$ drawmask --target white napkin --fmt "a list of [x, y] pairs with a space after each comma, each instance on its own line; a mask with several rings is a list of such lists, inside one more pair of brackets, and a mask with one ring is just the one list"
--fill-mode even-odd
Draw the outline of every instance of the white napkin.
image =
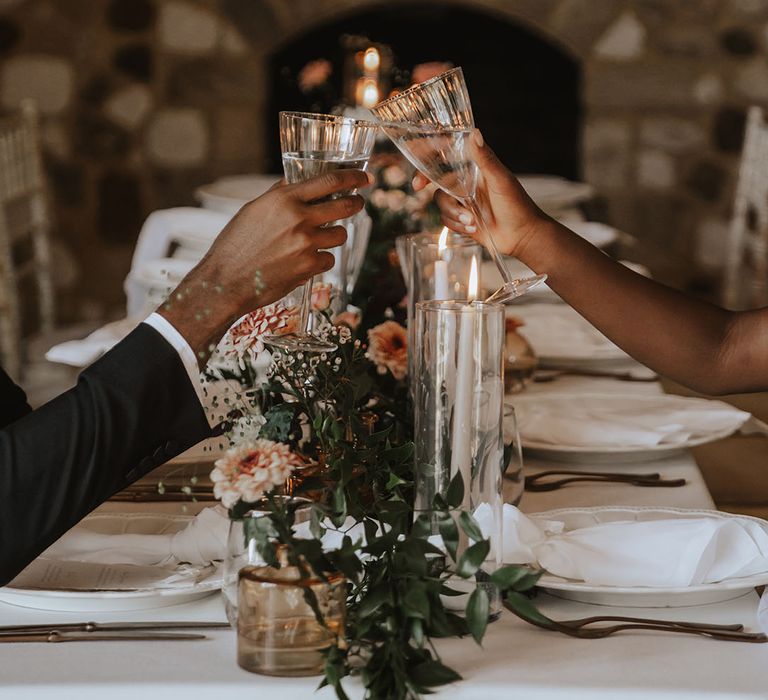
[[604, 359], [609, 360], [629, 359], [625, 353], [572, 308], [564, 304], [528, 304], [507, 307], [507, 313], [524, 321], [524, 325], [519, 330], [530, 342], [538, 356], [545, 360], [561, 362]]
[[624, 397], [527, 397], [515, 403], [518, 425], [523, 441], [578, 447], [647, 447], [684, 445], [690, 440], [721, 432], [735, 432], [750, 418], [750, 414], [719, 401], [661, 395], [657, 400], [645, 399], [639, 401]]
[[[504, 558], [505, 563], [534, 564], [554, 575], [595, 585], [617, 586], [686, 587], [768, 572], [768, 533], [757, 523], [747, 519], [704, 517], [638, 521], [608, 522], [564, 532], [562, 523], [545, 521], [527, 517], [507, 503], [504, 507]], [[480, 512], [476, 516], [482, 527], [487, 528], [488, 514]]]
[[162, 566], [183, 562], [203, 566], [214, 560], [220, 560], [225, 557], [229, 523], [226, 511], [219, 506], [202, 510], [183, 530], [174, 534], [104, 534], [96, 532], [85, 525], [79, 525], [69, 531], [40, 556], [49, 560], [61, 560], [87, 562], [96, 562], [102, 564], [131, 564], [147, 566], [157, 565]]
[[45, 354], [46, 361], [78, 367], [85, 367], [89, 365], [109, 350], [131, 332], [139, 323], [138, 319], [127, 318], [110, 323], [98, 329], [83, 339], [64, 342], [51, 347]]

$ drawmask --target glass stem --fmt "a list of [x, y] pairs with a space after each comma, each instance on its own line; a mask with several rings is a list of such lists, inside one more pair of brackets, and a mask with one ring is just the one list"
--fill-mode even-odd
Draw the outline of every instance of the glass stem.
[[302, 295], [299, 320], [299, 334], [304, 335], [310, 335], [312, 331], [311, 300], [313, 285], [313, 278], [311, 278], [305, 283]]
[[483, 241], [490, 254], [493, 261], [499, 269], [504, 285], [512, 285], [514, 284], [504, 260], [497, 247], [494, 239], [489, 229], [485, 223], [484, 217], [481, 209], [475, 197], [468, 197], [463, 199], [463, 203], [469, 208], [473, 215], [477, 226], [478, 232], [483, 234]]

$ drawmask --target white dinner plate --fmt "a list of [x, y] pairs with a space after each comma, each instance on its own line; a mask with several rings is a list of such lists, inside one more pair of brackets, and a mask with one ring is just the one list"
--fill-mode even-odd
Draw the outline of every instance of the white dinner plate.
[[656, 412], [661, 401], [675, 407], [694, 406], [699, 403], [719, 403], [711, 400], [671, 395], [571, 394], [517, 394], [511, 402], [514, 406], [521, 435], [521, 445], [532, 456], [559, 461], [602, 464], [626, 464], [667, 458], [678, 454], [684, 450], [725, 438], [737, 431], [748, 418], [735, 418], [740, 412], [734, 409], [734, 422], [729, 427], [713, 431], [705, 435], [695, 436], [681, 443], [662, 443], [651, 446], [625, 445], [573, 445], [539, 441], [525, 435], [525, 405], [545, 406], [549, 403], [561, 410], [566, 402], [573, 402], [575, 412], [593, 402], [620, 415], [623, 406], [640, 407], [647, 404], [649, 416]]
[[618, 230], [606, 224], [592, 221], [584, 221], [564, 220], [560, 222], [599, 249], [603, 249], [613, 244], [619, 238], [619, 234]]
[[[221, 588], [221, 578], [218, 571], [203, 572], [198, 580], [176, 586], [172, 588], [154, 588], [111, 590], [71, 590], [54, 588], [16, 587], [11, 584], [0, 588], [0, 601], [23, 607], [56, 611], [79, 612], [99, 612], [150, 609], [181, 604], [207, 596]], [[114, 512], [110, 513], [92, 513], [79, 524], [104, 534], [170, 534], [180, 531], [189, 523], [193, 516], [162, 513]]]
[[212, 183], [199, 187], [195, 193], [197, 199], [204, 208], [234, 215], [246, 203], [265, 193], [281, 178], [276, 175], [264, 175], [250, 174], [222, 178]]
[[522, 175], [517, 177], [526, 191], [539, 207], [549, 213], [556, 213], [562, 210], [571, 208], [591, 198], [594, 194], [594, 188], [588, 183], [571, 181], [558, 176], [544, 175]]
[[[756, 587], [768, 584], [768, 571], [760, 574], [717, 582], [686, 587], [671, 587], [667, 588], [598, 586], [545, 573], [541, 578], [538, 585], [551, 594], [560, 597], [594, 604], [623, 607], [676, 607], [702, 605], [734, 599], [752, 591]], [[711, 510], [694, 510], [670, 508], [609, 506], [602, 507], [561, 509], [528, 515], [534, 519], [562, 521], [567, 531], [608, 522], [625, 521], [649, 521], [667, 519], [711, 517], [721, 519], [731, 519], [735, 518], [753, 521], [768, 532], [768, 522], [751, 516], [737, 515]]]

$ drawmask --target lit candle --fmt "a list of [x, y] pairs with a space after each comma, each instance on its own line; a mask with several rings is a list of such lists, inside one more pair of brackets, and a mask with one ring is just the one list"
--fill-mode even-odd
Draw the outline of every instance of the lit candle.
[[472, 448], [469, 438], [473, 413], [473, 389], [475, 378], [475, 364], [474, 351], [476, 328], [476, 314], [472, 302], [476, 299], [478, 290], [478, 273], [477, 260], [473, 257], [468, 286], [468, 304], [461, 313], [454, 408], [453, 413], [451, 469], [451, 479], [460, 472], [464, 486], [464, 498], [462, 506], [463, 510], [469, 510], [471, 503], [470, 493], [471, 489]]
[[449, 299], [447, 262], [442, 259], [447, 246], [447, 239], [449, 232], [448, 227], [444, 227], [440, 235], [438, 242], [438, 259], [435, 263], [434, 270], [434, 299], [439, 300], [444, 300]]

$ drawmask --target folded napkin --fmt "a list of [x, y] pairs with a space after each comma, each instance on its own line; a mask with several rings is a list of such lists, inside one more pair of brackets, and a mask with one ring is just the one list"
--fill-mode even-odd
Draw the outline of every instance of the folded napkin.
[[750, 418], [750, 414], [718, 401], [662, 395], [654, 399], [644, 397], [642, 401], [624, 397], [525, 397], [515, 403], [518, 425], [523, 441], [575, 447], [645, 447], [685, 445], [691, 440], [722, 432], [735, 432]]
[[83, 339], [64, 342], [51, 347], [45, 354], [46, 361], [78, 367], [86, 367], [109, 350], [131, 332], [139, 323], [138, 319], [127, 318], [110, 323], [98, 329]]
[[214, 560], [220, 560], [225, 557], [229, 523], [226, 511], [220, 506], [203, 509], [183, 530], [174, 534], [102, 534], [90, 529], [87, 524], [77, 526], [69, 531], [40, 556], [46, 559], [86, 562], [96, 562], [102, 564], [132, 564], [146, 566], [163, 566], [183, 562], [196, 565], [206, 565]]
[[572, 308], [564, 304], [528, 304], [508, 307], [508, 313], [524, 321], [524, 326], [519, 330], [529, 341], [540, 358], [553, 361], [596, 360], [628, 359], [625, 353]]
[[[699, 517], [655, 520], [606, 522], [565, 532], [563, 522], [541, 520], [525, 516], [514, 506], [506, 504], [504, 510], [503, 559], [505, 563], [533, 564], [554, 575], [591, 584], [608, 586], [685, 587], [716, 582], [768, 572], [768, 532], [753, 520], [735, 518]], [[490, 531], [490, 508], [482, 505], [475, 515], [484, 532]]]

